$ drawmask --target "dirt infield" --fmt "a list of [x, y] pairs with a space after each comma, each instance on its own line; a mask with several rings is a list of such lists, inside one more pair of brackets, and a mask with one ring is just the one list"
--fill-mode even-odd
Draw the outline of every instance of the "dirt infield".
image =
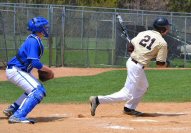
[[[147, 116], [143, 117], [134, 117], [126, 115], [122, 113], [124, 103], [120, 103], [100, 105], [97, 109], [96, 116], [92, 117], [90, 114], [90, 106], [88, 102], [84, 104], [40, 104], [29, 114], [29, 118], [34, 118], [37, 122], [36, 124], [8, 124], [7, 119], [1, 112], [0, 115], [0, 133], [99, 133], [162, 133], [187, 133], [191, 132], [191, 102], [183, 103], [140, 103], [137, 109], [147, 113]], [[72, 76], [76, 76], [95, 75], [95, 74], [111, 70], [117, 70], [112, 68], [107, 69], [99, 68], [83, 68], [77, 69], [79, 68], [52, 68], [55, 73], [55, 77]], [[2, 81], [6, 80], [4, 71], [0, 71], [0, 80]], [[9, 105], [1, 103], [0, 108], [1, 111]], [[38, 75], [37, 74], [34, 70], [34, 75]]]
[[[0, 132], [3, 133], [181, 133], [191, 133], [191, 103], [140, 103], [138, 109], [142, 111], [150, 113], [152, 115], [149, 117], [136, 117], [128, 116], [122, 113], [123, 104], [121, 103], [101, 105], [97, 108], [97, 112], [95, 117], [91, 117], [89, 109], [90, 109], [89, 103], [85, 104], [39, 104], [29, 116], [30, 118], [34, 118], [37, 122], [36, 124], [8, 124], [6, 118], [1, 112], [0, 117]], [[1, 110], [8, 106], [3, 104], [4, 105], [0, 105]]]

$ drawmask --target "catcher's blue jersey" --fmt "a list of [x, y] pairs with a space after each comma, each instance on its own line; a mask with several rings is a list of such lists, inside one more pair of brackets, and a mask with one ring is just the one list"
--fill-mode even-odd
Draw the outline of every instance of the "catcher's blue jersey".
[[40, 38], [34, 34], [30, 34], [21, 46], [19, 50], [18, 51], [17, 55], [11, 59], [8, 63], [8, 66], [15, 66], [26, 72], [30, 72], [33, 68], [32, 63], [31, 65], [31, 61], [34, 59], [36, 59], [40, 60], [41, 56], [42, 56], [44, 51], [44, 47]]

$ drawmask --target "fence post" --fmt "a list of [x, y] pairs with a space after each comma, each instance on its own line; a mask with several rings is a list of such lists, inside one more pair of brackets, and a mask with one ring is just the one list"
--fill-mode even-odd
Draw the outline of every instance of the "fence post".
[[66, 12], [66, 8], [64, 5], [62, 13], [62, 35], [61, 48], [61, 61], [63, 67], [64, 65], [64, 50], [65, 46], [64, 48], [65, 42], [65, 16]]
[[52, 18], [53, 9], [51, 5], [49, 5], [48, 8], [49, 8], [48, 11], [48, 18], [50, 26], [49, 29], [49, 37], [48, 41], [49, 49], [49, 67], [52, 66], [52, 42], [53, 44], [52, 35], [52, 28], [53, 24], [51, 23], [53, 23]]
[[[186, 26], [187, 22], [187, 18], [185, 16], [185, 25], [184, 38], [185, 44], [184, 42], [185, 48], [185, 52], [186, 50], [187, 38], [186, 39], [187, 30]], [[184, 54], [184, 69], [186, 66], [186, 51]], [[188, 54], [188, 56], [189, 56], [189, 55]]]
[[116, 9], [114, 13], [112, 16], [112, 43], [113, 41], [112, 50], [112, 60], [111, 64], [113, 67], [114, 63], [115, 55], [114, 49], [115, 51], [115, 46], [114, 48], [115, 44], [114, 41], [115, 43], [114, 39], [115, 41], [115, 27], [116, 13]]
[[17, 52], [18, 47], [16, 41], [16, 13], [15, 4], [14, 6], [14, 23], [13, 21], [14, 25], [13, 23], [14, 30], [13, 28], [14, 32], [14, 36], [13, 39], [14, 37], [15, 48], [15, 52]]

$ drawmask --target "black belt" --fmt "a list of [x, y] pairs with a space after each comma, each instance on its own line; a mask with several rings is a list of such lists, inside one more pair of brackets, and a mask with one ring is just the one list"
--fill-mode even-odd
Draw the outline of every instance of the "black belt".
[[139, 62], [137, 61], [132, 58], [132, 61], [136, 64]]
[[[132, 58], [131, 60], [136, 64], [139, 62], [137, 61], [136, 60]], [[144, 69], [144, 65], [142, 68]]]
[[14, 67], [12, 66], [7, 66], [7, 69], [12, 69]]
[[[7, 66], [7, 69], [11, 69], [15, 66]], [[20, 69], [20, 70], [25, 71], [24, 69]]]

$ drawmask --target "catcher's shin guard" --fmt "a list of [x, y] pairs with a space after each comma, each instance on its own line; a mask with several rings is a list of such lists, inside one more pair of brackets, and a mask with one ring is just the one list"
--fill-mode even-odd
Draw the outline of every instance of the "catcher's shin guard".
[[20, 107], [19, 108], [13, 115], [18, 118], [25, 117], [26, 117], [27, 114], [32, 111], [32, 110], [37, 104], [41, 102], [43, 98], [46, 94], [45, 90], [43, 86], [37, 86], [39, 87], [35, 89], [27, 96], [28, 97], [24, 99]]

